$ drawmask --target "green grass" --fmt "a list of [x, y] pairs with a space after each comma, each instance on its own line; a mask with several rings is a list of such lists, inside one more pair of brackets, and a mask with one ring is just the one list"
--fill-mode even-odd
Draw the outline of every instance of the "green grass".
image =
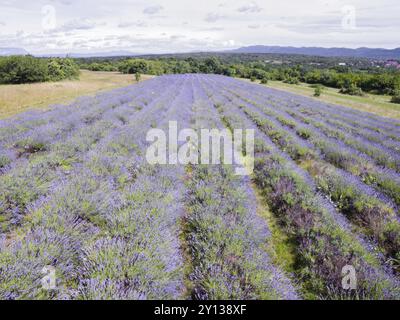
[[296, 256], [296, 245], [293, 240], [288, 235], [279, 224], [278, 220], [271, 211], [262, 193], [257, 186], [253, 182], [252, 186], [255, 192], [257, 203], [257, 212], [259, 216], [265, 220], [271, 233], [270, 244], [269, 242], [267, 252], [275, 264], [279, 266], [285, 271], [289, 273], [295, 272]]

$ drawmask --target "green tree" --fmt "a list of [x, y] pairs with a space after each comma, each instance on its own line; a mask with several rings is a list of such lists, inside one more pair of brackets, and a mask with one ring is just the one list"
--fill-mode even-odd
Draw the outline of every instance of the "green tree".
[[354, 77], [349, 77], [344, 79], [344, 83], [340, 91], [340, 93], [351, 95], [355, 95], [362, 96], [363, 94], [361, 88], [358, 87]]
[[317, 85], [315, 86], [314, 95], [316, 97], [320, 97], [322, 93], [322, 87], [321, 85]]
[[31, 56], [12, 56], [10, 57], [2, 58], [0, 61], [0, 83], [9, 84], [31, 83], [36, 82], [41, 82], [49, 80], [48, 77], [48, 66], [45, 59], [41, 59], [35, 58]]
[[264, 85], [268, 84], [269, 79], [267, 75], [264, 75], [262, 79], [261, 80], [261, 84], [265, 84]]
[[391, 99], [391, 102], [394, 103], [400, 104], [400, 88], [396, 88], [394, 94]]
[[138, 73], [145, 74], [149, 74], [149, 62], [143, 59], [130, 59], [128, 60], [127, 60], [120, 64], [119, 71], [128, 74], [134, 74]]

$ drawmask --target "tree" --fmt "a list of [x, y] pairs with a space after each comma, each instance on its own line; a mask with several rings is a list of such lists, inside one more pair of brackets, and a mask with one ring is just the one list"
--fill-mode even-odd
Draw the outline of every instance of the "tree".
[[12, 56], [1, 59], [0, 64], [0, 83], [9, 84], [31, 83], [36, 82], [42, 82], [48, 80], [48, 66], [45, 59], [41, 59], [35, 58], [31, 56]]
[[314, 95], [316, 97], [320, 97], [322, 93], [322, 87], [321, 85], [317, 85], [315, 86]]
[[264, 85], [268, 84], [268, 81], [269, 79], [267, 75], [264, 75], [261, 80], [261, 84], [265, 84]]
[[128, 74], [137, 74], [135, 73], [148, 74], [149, 72], [149, 62], [143, 59], [130, 59], [120, 64], [119, 71]]
[[78, 77], [79, 75], [79, 69], [78, 65], [73, 61], [74, 60], [68, 59], [53, 58], [48, 60], [48, 72], [49, 80], [53, 81], [57, 81], [65, 79], [73, 79]]
[[284, 83], [297, 85], [298, 84], [300, 83], [299, 79], [296, 77], [289, 77], [285, 79], [284, 82]]
[[400, 104], [400, 88], [396, 88], [394, 94], [391, 99], [391, 102], [394, 103]]
[[205, 73], [214, 73], [218, 74], [221, 73], [221, 67], [222, 67], [221, 63], [218, 58], [214, 57], [210, 57], [210, 58], [205, 59], [203, 64], [200, 68], [201, 71]]
[[141, 79], [141, 74], [137, 72], [136, 74], [135, 72], [135, 78], [136, 82], [139, 82]]
[[15, 84], [39, 82], [52, 81], [60, 81], [58, 80], [77, 78], [79, 75], [79, 67], [72, 59], [51, 58], [53, 59], [36, 58], [31, 56], [12, 56], [8, 57], [0, 58], [0, 83], [7, 84]]
[[361, 88], [358, 87], [356, 82], [354, 79], [350, 78], [345, 78], [344, 81], [344, 83], [340, 91], [340, 93], [351, 95], [355, 95], [362, 96], [363, 94]]
[[391, 102], [394, 103], [400, 104], [400, 93], [396, 95], [395, 95], [391, 98]]

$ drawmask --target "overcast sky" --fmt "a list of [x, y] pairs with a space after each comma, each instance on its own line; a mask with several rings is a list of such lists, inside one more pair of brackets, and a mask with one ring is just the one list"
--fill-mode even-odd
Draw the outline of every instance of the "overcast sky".
[[119, 50], [127, 50], [137, 53], [158, 53], [224, 49], [257, 44], [269, 45], [302, 46], [384, 47], [389, 48], [400, 47], [400, 0], [258, 0], [254, 1], [234, 0], [112, 0], [38, 0], [34, 1], [20, 0], [0, 0], [0, 47], [21, 47], [32, 53], [77, 52], [97, 52]]

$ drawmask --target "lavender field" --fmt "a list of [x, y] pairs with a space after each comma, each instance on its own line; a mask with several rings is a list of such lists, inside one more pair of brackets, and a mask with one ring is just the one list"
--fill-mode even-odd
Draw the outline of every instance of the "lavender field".
[[[382, 117], [343, 107], [329, 105], [307, 98], [222, 76], [197, 74], [161, 76], [135, 85], [79, 99], [70, 106], [57, 106], [47, 111], [32, 111], [0, 122], [0, 299], [400, 299], [400, 121]], [[152, 128], [167, 129], [170, 120], [177, 121], [179, 128], [255, 129], [255, 167], [252, 176], [237, 176], [231, 165], [151, 165], [146, 160], [146, 133]], [[43, 289], [43, 269], [46, 265], [55, 268], [56, 288]], [[356, 289], [343, 286], [343, 269], [346, 265], [353, 267], [356, 275]], [[267, 219], [260, 211], [270, 212]]]

